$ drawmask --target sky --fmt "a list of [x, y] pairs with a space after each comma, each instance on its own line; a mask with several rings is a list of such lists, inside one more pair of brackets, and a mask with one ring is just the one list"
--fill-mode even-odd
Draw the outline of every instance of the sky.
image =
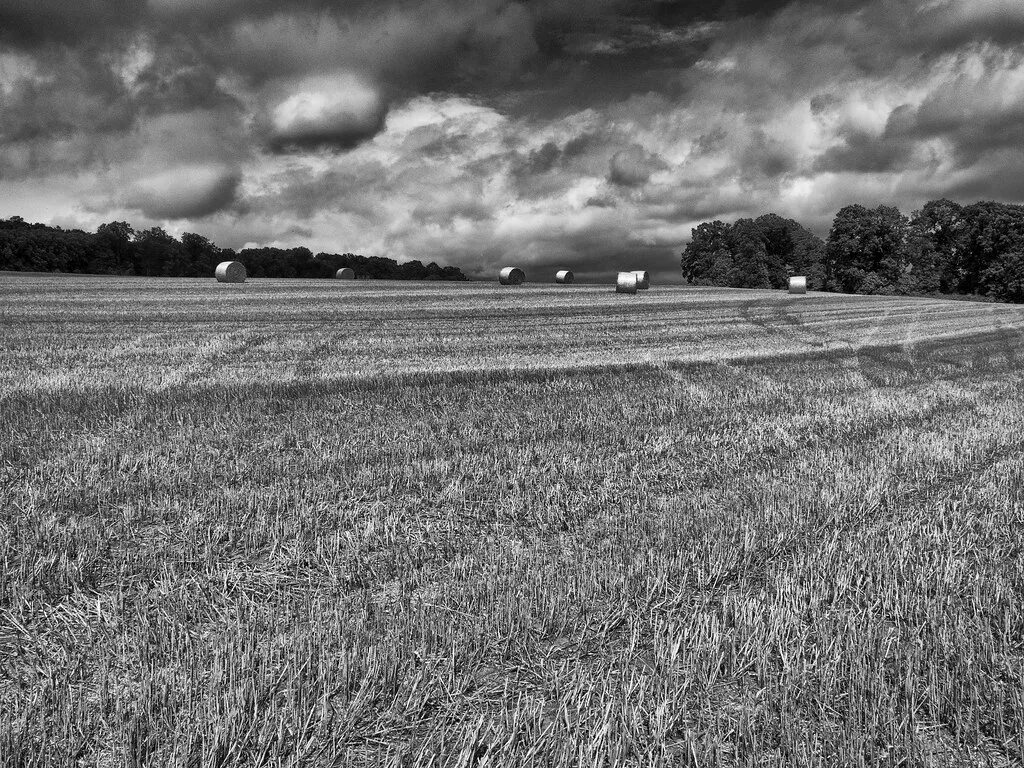
[[0, 214], [90, 231], [109, 220], [205, 235], [223, 247], [278, 246], [457, 265], [471, 276], [490, 277], [499, 266], [516, 263], [537, 279], [564, 267], [596, 280], [621, 267], [677, 276], [680, 253], [697, 223], [777, 212], [825, 235], [837, 209], [850, 203], [895, 205], [908, 214], [930, 199], [1023, 201], [1024, 197], [1024, 3], [1019, 0], [842, 0], [833, 3], [742, 0], [66, 0], [0, 0]]

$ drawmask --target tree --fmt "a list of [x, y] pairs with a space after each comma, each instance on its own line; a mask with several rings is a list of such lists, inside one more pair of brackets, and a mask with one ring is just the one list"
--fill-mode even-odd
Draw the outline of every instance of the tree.
[[186, 256], [186, 268], [182, 275], [191, 277], [206, 276], [212, 274], [221, 258], [221, 250], [207, 238], [195, 233], [187, 232], [182, 235], [181, 244]]
[[732, 227], [728, 235], [727, 240], [732, 262], [730, 271], [725, 281], [727, 286], [744, 288], [768, 288], [773, 287], [769, 276], [768, 251], [766, 247], [764, 233], [752, 219], [739, 219]]
[[894, 293], [900, 290], [900, 279], [911, 264], [907, 247], [910, 223], [895, 207], [881, 206], [870, 210], [858, 204], [843, 207], [836, 215], [826, 243], [826, 278], [831, 289], [854, 293]]
[[716, 284], [715, 278], [725, 279], [732, 269], [732, 259], [728, 239], [730, 226], [717, 220], [709, 223], [705, 222], [692, 230], [692, 238], [682, 254], [681, 265], [683, 274], [688, 282], [702, 284]]
[[812, 285], [818, 287], [821, 281], [815, 270], [822, 259], [824, 245], [822, 241], [795, 221], [771, 213], [755, 219], [740, 219], [730, 226], [719, 221], [702, 224], [692, 230], [692, 238], [683, 253], [681, 263], [684, 276], [692, 283], [737, 287], [781, 288], [786, 285], [791, 274], [812, 274]]
[[921, 291], [958, 292], [966, 272], [964, 268], [966, 220], [961, 205], [944, 198], [926, 203], [921, 210], [913, 213], [911, 220], [911, 238], [918, 238], [914, 244], [915, 257], [913, 267]]
[[765, 234], [767, 252], [769, 257], [772, 285], [780, 288], [788, 285], [788, 277], [794, 275], [807, 275], [810, 287], [817, 289], [822, 287], [822, 264], [825, 252], [825, 242], [794, 220], [783, 218], [770, 212], [754, 220]]
[[135, 234], [135, 274], [152, 276], [157, 275], [171, 276], [184, 274], [188, 265], [187, 256], [179, 242], [160, 227], [153, 227]]
[[120, 221], [114, 221], [109, 223], [101, 224], [97, 229], [97, 234], [109, 238], [114, 241], [125, 243], [129, 243], [134, 237], [136, 233], [133, 227], [126, 222]]
[[[963, 208], [964, 221], [963, 252], [957, 262], [957, 274], [959, 281], [956, 290], [961, 293], [986, 295], [999, 288], [993, 283], [994, 275], [1002, 274], [998, 265], [1005, 255], [1024, 250], [1024, 206], [987, 202], [979, 202]], [[996, 267], [995, 271], [989, 272], [990, 267]]]
[[1001, 301], [1019, 303], [1024, 303], [1024, 250], [1015, 250], [1003, 254], [983, 272], [983, 282], [987, 289], [988, 294]]
[[850, 205], [837, 212], [825, 243], [794, 221], [769, 213], [752, 220], [743, 218], [730, 225], [717, 221], [703, 223], [692, 230], [692, 239], [682, 254], [681, 268], [690, 283], [742, 287], [783, 287], [789, 274], [805, 274], [812, 288], [859, 293], [911, 294], [948, 293], [977, 294], [1005, 301], [1020, 301], [1024, 246], [1024, 206], [983, 201], [964, 206], [945, 198], [928, 202], [909, 220], [895, 207]]
[[352, 254], [312, 254], [307, 247], [245, 249], [238, 255], [230, 248], [222, 249], [203, 235], [186, 232], [179, 241], [158, 226], [137, 232], [128, 222], [114, 221], [100, 225], [94, 234], [26, 222], [19, 216], [0, 220], [0, 269], [18, 271], [49, 271], [172, 276], [211, 276], [219, 261], [239, 259], [244, 263], [250, 276], [324, 278], [333, 277], [339, 267], [353, 267], [361, 278], [370, 276], [393, 279], [422, 279], [467, 280], [461, 270], [453, 266], [424, 265], [416, 261], [401, 266], [393, 259]]
[[87, 271], [95, 273], [112, 274], [131, 274], [133, 270], [134, 252], [132, 241], [135, 235], [135, 229], [127, 222], [116, 221], [99, 225], [96, 233], [94, 253], [87, 267]]

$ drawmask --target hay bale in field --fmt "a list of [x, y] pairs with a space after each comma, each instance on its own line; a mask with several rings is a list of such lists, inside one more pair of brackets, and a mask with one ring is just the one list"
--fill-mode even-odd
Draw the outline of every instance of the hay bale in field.
[[338, 270], [335, 275], [335, 279], [346, 279], [351, 280], [356, 279], [354, 269], [346, 267]]
[[574, 273], [569, 270], [561, 270], [555, 273], [556, 283], [563, 284], [571, 284], [574, 280]]
[[807, 290], [806, 276], [792, 276], [789, 280], [789, 294], [805, 294]]
[[502, 285], [521, 285], [525, 280], [525, 273], [520, 269], [516, 267], [504, 267], [499, 274], [499, 283]]
[[246, 268], [241, 262], [235, 261], [227, 261], [219, 263], [215, 271], [215, 275], [218, 282], [227, 283], [244, 283], [247, 276]]
[[640, 289], [645, 290], [649, 289], [650, 282], [649, 273], [643, 270], [636, 270], [632, 273], [637, 276], [637, 288]]
[[616, 292], [623, 293], [636, 294], [638, 287], [638, 280], [636, 272], [619, 272], [617, 277]]

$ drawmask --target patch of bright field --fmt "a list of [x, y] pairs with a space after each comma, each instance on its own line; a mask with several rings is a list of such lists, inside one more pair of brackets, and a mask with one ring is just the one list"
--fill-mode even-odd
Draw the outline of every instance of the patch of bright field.
[[606, 765], [1016, 765], [1024, 748], [1024, 500], [1024, 388], [1021, 308], [963, 302], [662, 287], [632, 298], [591, 287], [256, 281], [233, 287], [206, 281], [3, 276], [0, 293], [0, 765]]

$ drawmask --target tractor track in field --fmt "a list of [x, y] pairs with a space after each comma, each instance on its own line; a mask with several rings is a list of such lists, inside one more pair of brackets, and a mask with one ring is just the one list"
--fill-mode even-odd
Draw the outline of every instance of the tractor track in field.
[[[1016, 349], [1024, 340], [1024, 334], [1019, 327], [1010, 326], [1005, 323], [997, 315], [993, 318], [996, 329], [995, 334], [1003, 341], [1003, 348], [1002, 352], [1008, 366], [1015, 370], [1019, 370], [1021, 366], [1017, 354]], [[993, 308], [993, 313], [995, 316], [995, 311]]]

